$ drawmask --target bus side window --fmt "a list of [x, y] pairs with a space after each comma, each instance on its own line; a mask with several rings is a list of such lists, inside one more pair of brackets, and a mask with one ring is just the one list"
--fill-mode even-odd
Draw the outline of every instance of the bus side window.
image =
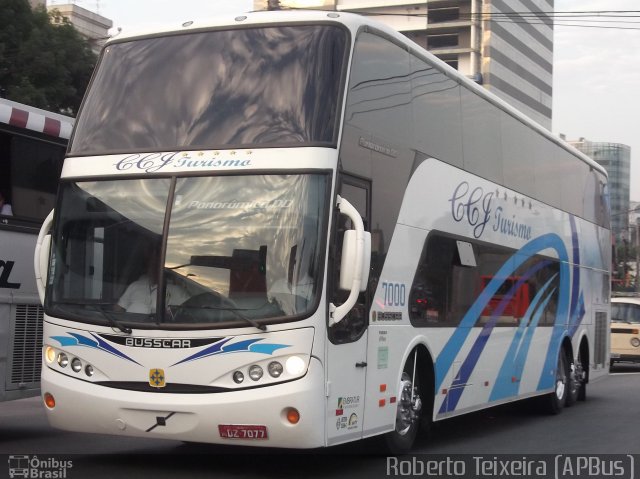
[[10, 141], [11, 137], [9, 134], [0, 131], [0, 215], [8, 216], [13, 214], [11, 207], [10, 195], [9, 194], [11, 187]]
[[442, 326], [448, 322], [447, 301], [450, 296], [453, 264], [457, 261], [455, 252], [450, 246], [454, 244], [444, 238], [435, 236], [427, 239], [414, 279], [409, 298], [409, 312], [412, 323], [416, 326]]
[[9, 216], [13, 216], [12, 207], [8, 196], [4, 191], [0, 190], [0, 215]]

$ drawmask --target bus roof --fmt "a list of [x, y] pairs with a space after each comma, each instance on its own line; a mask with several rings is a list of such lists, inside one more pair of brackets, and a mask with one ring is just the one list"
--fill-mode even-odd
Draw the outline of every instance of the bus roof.
[[47, 135], [56, 138], [69, 139], [74, 122], [74, 118], [40, 109], [5, 99], [0, 98], [0, 123], [6, 124], [14, 127], [26, 129]]
[[186, 32], [229, 27], [244, 27], [250, 25], [260, 25], [290, 23], [323, 22], [333, 22], [347, 26], [354, 34], [362, 28], [367, 27], [378, 30], [413, 51], [418, 53], [453, 80], [495, 105], [513, 117], [580, 159], [592, 168], [607, 177], [608, 175], [604, 167], [527, 116], [508, 103], [466, 77], [428, 51], [397, 31], [385, 24], [361, 15], [331, 10], [304, 10], [293, 9], [287, 10], [250, 12], [239, 15], [230, 15], [204, 19], [187, 19], [182, 22], [152, 29], [119, 33], [107, 41], [105, 46], [117, 42], [166, 34], [177, 34]]

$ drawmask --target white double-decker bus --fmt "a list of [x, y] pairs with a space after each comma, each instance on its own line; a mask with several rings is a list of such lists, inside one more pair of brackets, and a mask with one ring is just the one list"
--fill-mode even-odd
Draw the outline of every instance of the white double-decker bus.
[[521, 398], [539, 396], [553, 413], [585, 397], [587, 383], [608, 372], [610, 246], [606, 172], [602, 168], [391, 29], [353, 14], [297, 11], [255, 13], [213, 22], [188, 22], [175, 29], [113, 39], [105, 46], [77, 120], [63, 169], [56, 209], [41, 231], [35, 263], [45, 305], [43, 396], [50, 424], [61, 429], [200, 442], [313, 449], [383, 434], [391, 451], [409, 450], [422, 425]]
[[37, 292], [33, 268], [33, 255], [39, 231], [44, 219], [53, 208], [66, 147], [73, 123], [72, 118], [0, 98], [0, 401], [24, 398], [38, 395], [40, 391], [43, 310]]

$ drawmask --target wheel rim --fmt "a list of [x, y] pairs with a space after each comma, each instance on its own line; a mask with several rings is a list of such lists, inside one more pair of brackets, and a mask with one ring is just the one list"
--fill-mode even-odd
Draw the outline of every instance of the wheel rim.
[[566, 389], [567, 375], [565, 363], [564, 353], [561, 351], [560, 356], [558, 363], [558, 368], [556, 376], [556, 388], [555, 390], [557, 399], [561, 401], [564, 397]]
[[422, 404], [418, 388], [413, 386], [411, 379], [407, 373], [403, 372], [401, 379], [400, 388], [396, 419], [396, 431], [399, 435], [404, 436], [408, 434], [414, 425], [419, 421]]
[[584, 380], [584, 371], [581, 360], [580, 355], [579, 355], [575, 362], [571, 366], [571, 390], [573, 394], [577, 394], [577, 393], [581, 386]]

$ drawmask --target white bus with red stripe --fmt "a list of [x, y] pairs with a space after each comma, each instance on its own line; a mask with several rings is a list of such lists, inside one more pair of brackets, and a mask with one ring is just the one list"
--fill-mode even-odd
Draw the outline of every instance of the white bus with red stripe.
[[67, 143], [73, 126], [73, 118], [43, 110], [5, 99], [0, 98], [0, 191], [4, 204], [0, 210], [0, 401], [22, 398], [37, 395], [39, 391], [40, 381], [43, 310], [38, 297], [33, 269], [33, 257], [38, 233], [44, 219], [53, 207]]
[[391, 450], [409, 450], [422, 425], [498, 404], [538, 395], [553, 413], [586, 397], [587, 383], [608, 373], [610, 243], [606, 170], [392, 29], [366, 18], [339, 12], [254, 12], [234, 18], [188, 22], [169, 29], [111, 39], [105, 47], [78, 116], [63, 169], [56, 210], [43, 227], [35, 263], [45, 307], [43, 397], [51, 426], [68, 430], [228, 444], [314, 449], [383, 434]]

